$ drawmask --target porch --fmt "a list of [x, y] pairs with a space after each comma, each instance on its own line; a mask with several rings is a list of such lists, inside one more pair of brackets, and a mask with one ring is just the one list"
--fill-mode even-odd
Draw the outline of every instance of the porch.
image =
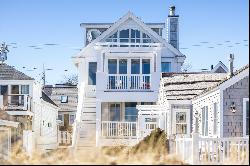
[[13, 115], [17, 115], [16, 112], [21, 111], [30, 111], [31, 109], [31, 97], [29, 95], [19, 94], [12, 94], [10, 95], [0, 95], [0, 108], [4, 110], [8, 111], [9, 114]]

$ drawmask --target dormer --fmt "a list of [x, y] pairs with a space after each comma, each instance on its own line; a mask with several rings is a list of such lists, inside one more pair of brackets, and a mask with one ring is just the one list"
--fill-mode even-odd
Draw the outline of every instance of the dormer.
[[[84, 27], [85, 37], [85, 46], [89, 44], [90, 43], [104, 32], [114, 24], [115, 23], [81, 23], [80, 25], [83, 29]], [[162, 36], [162, 32], [165, 27], [165, 23], [147, 23], [145, 24], [160, 36]]]

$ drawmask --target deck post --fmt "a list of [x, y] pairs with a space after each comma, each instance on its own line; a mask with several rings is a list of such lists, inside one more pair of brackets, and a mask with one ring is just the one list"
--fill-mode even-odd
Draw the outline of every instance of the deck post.
[[192, 134], [192, 164], [199, 164], [199, 133], [195, 132], [193, 133]]

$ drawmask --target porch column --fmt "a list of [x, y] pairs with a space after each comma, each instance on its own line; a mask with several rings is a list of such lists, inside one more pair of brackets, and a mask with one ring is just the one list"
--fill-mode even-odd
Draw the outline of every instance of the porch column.
[[101, 102], [102, 101], [98, 100], [96, 102], [96, 146], [98, 147], [100, 144], [101, 130]]

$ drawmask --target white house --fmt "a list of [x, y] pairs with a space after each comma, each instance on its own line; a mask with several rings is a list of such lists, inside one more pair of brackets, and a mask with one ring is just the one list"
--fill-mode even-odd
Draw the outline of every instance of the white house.
[[81, 25], [85, 30], [85, 35], [86, 39], [85, 46], [77, 55], [73, 57], [73, 61], [77, 68], [79, 73], [78, 97], [78, 106], [74, 131], [73, 143], [75, 147], [79, 148], [89, 146], [102, 146], [122, 144], [131, 145], [136, 142], [138, 135], [137, 124], [138, 112], [136, 105], [141, 105], [154, 104], [157, 100], [160, 82], [161, 72], [180, 72], [186, 56], [178, 50], [179, 43], [178, 38], [178, 15], [175, 15], [175, 8], [171, 6], [168, 18], [168, 24], [167, 31], [168, 37], [167, 42], [163, 37], [165, 23], [145, 23], [130, 11], [114, 23], [82, 23]]
[[42, 91], [42, 86], [32, 78], [17, 70], [13, 67], [8, 65], [5, 63], [0, 63], [0, 108], [5, 111], [10, 115], [14, 116], [16, 121], [20, 123], [20, 130], [16, 131], [14, 141], [22, 140], [24, 150], [30, 155], [34, 149], [39, 149], [44, 150], [49, 149], [53, 149], [57, 148], [57, 121], [58, 108]]

